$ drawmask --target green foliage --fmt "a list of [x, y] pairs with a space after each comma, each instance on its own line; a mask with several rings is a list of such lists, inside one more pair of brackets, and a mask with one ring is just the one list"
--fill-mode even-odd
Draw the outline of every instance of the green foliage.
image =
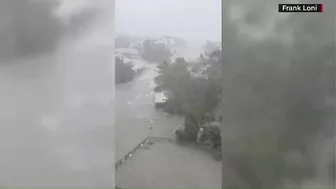
[[143, 49], [142, 54], [141, 54], [143, 59], [150, 62], [154, 62], [158, 63], [160, 62], [169, 60], [171, 58], [172, 54], [168, 48], [168, 47], [164, 46], [166, 45], [162, 43], [155, 43], [155, 40], [152, 40], [148, 39], [143, 42]]
[[132, 64], [128, 63], [125, 63], [122, 58], [116, 57], [115, 62], [115, 83], [117, 84], [126, 83], [132, 81], [135, 75], [135, 70], [134, 72]]
[[213, 145], [214, 148], [222, 146], [221, 145], [221, 132], [219, 127], [214, 125], [211, 125], [207, 127], [204, 127], [204, 139], [202, 139], [206, 141], [210, 141], [214, 144]]
[[[165, 109], [166, 113], [182, 115], [185, 116], [185, 121], [184, 130], [178, 134], [177, 139], [184, 141], [191, 141], [195, 142], [197, 133], [200, 127], [204, 125], [206, 121], [212, 121], [210, 120], [206, 120], [206, 115], [210, 113], [210, 116], [220, 101], [221, 83], [221, 71], [219, 62], [220, 60], [219, 54], [214, 54], [215, 59], [205, 59], [205, 63], [200, 67], [208, 67], [202, 73], [206, 77], [193, 76], [190, 70], [193, 64], [187, 63], [183, 57], [177, 58], [175, 62], [171, 64], [164, 62], [157, 66], [160, 74], [155, 79], [159, 89], [172, 92], [166, 103]], [[218, 143], [216, 136], [220, 136], [220, 132], [207, 132], [212, 138], [213, 143]], [[215, 131], [215, 129], [211, 129], [209, 131]]]
[[215, 51], [217, 51], [220, 47], [220, 43], [213, 42], [209, 41], [207, 41], [205, 46], [204, 47], [205, 55], [210, 56], [210, 54], [214, 52]]
[[193, 129], [188, 129], [188, 127], [186, 127], [186, 128], [182, 130], [182, 129], [177, 131], [175, 134], [176, 134], [177, 140], [179, 142], [185, 142], [196, 141], [197, 130]]

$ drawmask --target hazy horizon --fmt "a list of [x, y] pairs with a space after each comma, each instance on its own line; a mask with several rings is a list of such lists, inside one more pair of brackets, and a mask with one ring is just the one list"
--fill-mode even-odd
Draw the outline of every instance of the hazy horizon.
[[188, 40], [202, 40], [221, 41], [221, 0], [209, 0], [205, 1], [197, 0], [186, 0], [182, 1], [174, 0], [144, 0], [140, 1], [128, 0], [115, 0], [116, 8], [116, 33], [122, 35], [127, 35], [139, 37], [157, 37], [167, 35], [182, 38]]

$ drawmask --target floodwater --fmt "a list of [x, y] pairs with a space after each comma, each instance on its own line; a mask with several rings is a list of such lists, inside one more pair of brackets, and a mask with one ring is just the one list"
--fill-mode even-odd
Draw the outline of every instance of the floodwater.
[[116, 172], [116, 182], [118, 187], [125, 188], [137, 188], [135, 187], [144, 188], [221, 188], [221, 163], [213, 160], [211, 155], [191, 146], [181, 146], [174, 142], [169, 142], [157, 141], [152, 145], [147, 148], [137, 150]]
[[[120, 167], [120, 170], [116, 170], [116, 184], [120, 187], [145, 187], [150, 188], [161, 187], [174, 188], [178, 187], [193, 188], [220, 188], [221, 184], [221, 162], [214, 160], [211, 156], [199, 150], [179, 147], [175, 144], [167, 145], [153, 145], [156, 146], [153, 150], [136, 152], [133, 158], [126, 160], [125, 164]], [[174, 139], [175, 135], [174, 130], [183, 126], [182, 125], [185, 118], [181, 117], [168, 115], [160, 110], [156, 110], [154, 103], [153, 92], [155, 86], [154, 82], [154, 78], [157, 74], [155, 71], [156, 65], [140, 60], [137, 62], [148, 69], [131, 83], [116, 85], [116, 107], [115, 111], [116, 121], [116, 142], [116, 154], [115, 159], [119, 160], [147, 137], [166, 137]], [[168, 177], [165, 173], [175, 174], [173, 176]], [[133, 64], [138, 64], [134, 60]]]
[[174, 130], [182, 126], [183, 118], [175, 116], [170, 116], [160, 110], [156, 111], [153, 100], [153, 90], [155, 86], [153, 78], [156, 76], [155, 65], [147, 63], [149, 64], [144, 64], [148, 69], [134, 81], [126, 84], [116, 85], [116, 107], [115, 111], [116, 121], [116, 161], [126, 154], [133, 148], [147, 137], [152, 136], [161, 137], [174, 137]]

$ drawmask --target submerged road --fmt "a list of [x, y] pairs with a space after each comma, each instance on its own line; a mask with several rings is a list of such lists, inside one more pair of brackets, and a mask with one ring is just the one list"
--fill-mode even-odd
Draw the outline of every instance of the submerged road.
[[[115, 114], [116, 118], [116, 141], [115, 139], [116, 147], [116, 160], [119, 159], [143, 140], [147, 137], [150, 136], [174, 137], [174, 130], [180, 127], [183, 122], [183, 118], [174, 116], [170, 116], [163, 112], [155, 110], [153, 99], [153, 93], [154, 85], [153, 80], [157, 73], [155, 71], [155, 64], [144, 64], [140, 61], [139, 63], [148, 68], [147, 71], [138, 77], [133, 82], [125, 84], [116, 85], [116, 110]], [[152, 127], [151, 130], [148, 128]]]
[[[161, 111], [157, 111], [154, 106], [153, 97], [153, 93], [155, 85], [154, 79], [157, 74], [155, 70], [156, 69], [156, 65], [152, 63], [148, 63], [142, 60], [139, 56], [137, 60], [127, 60], [133, 62], [135, 68], [146, 67], [146, 71], [141, 76], [136, 78], [134, 82], [116, 85], [116, 90], [115, 94], [116, 100], [116, 114], [115, 112], [116, 120], [116, 161], [124, 155], [144, 139], [149, 136], [175, 137], [174, 130], [181, 127], [184, 121], [182, 117], [171, 116]], [[201, 43], [190, 43], [187, 48], [178, 49], [176, 56], [183, 56], [188, 61], [199, 57], [199, 55], [202, 51], [202, 47]], [[148, 129], [152, 126], [152, 130]]]
[[[139, 150], [116, 171], [116, 184], [121, 187], [136, 187], [153, 188], [157, 187], [198, 188], [220, 188], [221, 184], [221, 162], [214, 160], [211, 155], [195, 148], [184, 147], [174, 144], [170, 145], [160, 145], [156, 148], [150, 147], [150, 150]], [[168, 115], [160, 110], [156, 110], [153, 101], [154, 78], [157, 74], [155, 71], [156, 65], [139, 61], [138, 63], [147, 68], [147, 71], [130, 83], [118, 85], [116, 85], [116, 110], [115, 114], [116, 118], [115, 142], [116, 148], [116, 154], [115, 159], [117, 160], [121, 158], [147, 137], [164, 137], [175, 138], [174, 130], [181, 127], [184, 121], [183, 117], [174, 116]]]

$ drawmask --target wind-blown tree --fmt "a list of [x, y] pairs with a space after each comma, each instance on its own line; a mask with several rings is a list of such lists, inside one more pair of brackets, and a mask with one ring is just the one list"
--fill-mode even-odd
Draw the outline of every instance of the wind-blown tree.
[[204, 51], [205, 53], [203, 54], [208, 55], [209, 55], [214, 51], [218, 50], [220, 47], [220, 43], [213, 42], [209, 41], [207, 41], [204, 47]]
[[165, 61], [170, 61], [171, 56], [173, 55], [166, 45], [163, 43], [157, 43], [157, 41], [155, 40], [148, 39], [143, 42], [142, 53], [142, 55], [141, 53], [143, 59], [150, 62], [154, 62], [159, 63]]
[[171, 64], [166, 62], [157, 66], [159, 71], [159, 75], [156, 79], [159, 88], [161, 88], [166, 91], [169, 91], [171, 95], [169, 97], [165, 109], [168, 113], [175, 113], [188, 116], [193, 120], [195, 127], [200, 127], [203, 123], [205, 114], [212, 113], [220, 101], [221, 83], [221, 63], [220, 56], [216, 58], [207, 60], [207, 63], [203, 65], [204, 70], [199, 73], [195, 73], [193, 74], [191, 70], [192, 64], [187, 63], [183, 58], [177, 58], [175, 62]]
[[124, 60], [119, 57], [116, 57], [115, 62], [115, 84], [127, 83], [128, 82], [132, 81], [135, 75], [135, 71], [133, 69], [133, 65], [130, 63], [125, 63]]
[[[334, 57], [335, 53], [334, 16], [328, 10], [323, 14], [292, 14], [285, 18], [280, 15], [261, 11], [277, 6], [275, 2], [259, 0], [254, 2], [248, 8], [241, 4], [248, 1], [228, 1], [224, 6], [225, 17], [224, 22], [225, 27], [223, 39], [223, 91], [222, 95], [223, 123], [222, 127], [223, 145], [223, 157], [222, 184], [223, 188], [263, 188], [286, 187], [289, 183], [295, 187], [300, 187], [308, 180], [318, 179], [330, 182], [330, 177], [318, 178], [317, 165], [318, 159], [313, 155], [319, 152], [321, 138], [334, 137], [330, 132], [333, 128], [335, 109], [327, 99], [335, 99], [334, 88], [334, 72], [329, 70], [335, 70]], [[244, 8], [245, 14], [241, 20], [233, 22], [229, 21], [229, 8], [234, 5]], [[256, 28], [266, 28], [265, 23], [273, 22], [275, 26], [274, 31], [266, 31], [263, 38], [252, 39], [251, 31]], [[249, 34], [244, 35], [238, 30], [246, 30], [246, 24], [250, 27]], [[318, 187], [327, 187], [327, 183], [318, 183]], [[325, 7], [335, 8], [335, 4], [330, 3]], [[331, 136], [325, 134], [329, 132]]]

